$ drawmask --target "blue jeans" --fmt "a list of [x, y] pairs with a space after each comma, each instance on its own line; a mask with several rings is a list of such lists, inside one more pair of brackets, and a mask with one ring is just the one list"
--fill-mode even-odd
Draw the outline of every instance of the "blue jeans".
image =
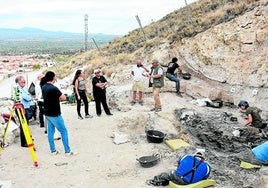
[[180, 81], [175, 75], [168, 73], [166, 73], [166, 77], [171, 81], [177, 82], [176, 83], [176, 92], [179, 92], [180, 90]]
[[47, 121], [47, 122], [48, 140], [50, 148], [51, 153], [52, 152], [56, 151], [54, 140], [55, 127], [58, 131], [59, 131], [61, 135], [62, 141], [64, 147], [65, 153], [69, 153], [70, 152], [70, 148], [68, 138], [68, 132], [65, 125], [64, 121], [61, 115], [55, 117], [49, 116], [45, 116]]

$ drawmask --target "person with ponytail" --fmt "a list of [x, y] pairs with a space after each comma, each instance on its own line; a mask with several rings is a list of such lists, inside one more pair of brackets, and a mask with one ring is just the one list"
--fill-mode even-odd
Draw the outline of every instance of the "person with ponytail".
[[79, 69], [80, 70], [77, 70], [73, 79], [72, 85], [74, 86], [74, 90], [75, 96], [77, 103], [77, 109], [78, 119], [82, 120], [83, 118], [81, 114], [81, 102], [83, 101], [84, 104], [85, 118], [92, 118], [93, 116], [89, 114], [89, 108], [88, 101], [86, 93], [87, 90], [86, 85], [86, 80], [85, 80], [83, 71]]
[[55, 129], [56, 129], [60, 132], [66, 156], [75, 155], [76, 153], [71, 151], [69, 144], [68, 133], [67, 129], [64, 122], [63, 118], [61, 114], [60, 101], [65, 101], [66, 97], [54, 84], [57, 78], [56, 77], [55, 73], [51, 71], [48, 71], [45, 75], [45, 79], [46, 83], [42, 86], [42, 93], [44, 101], [44, 112], [47, 122], [48, 138], [50, 149], [52, 155], [56, 155], [60, 152], [55, 148], [54, 137]]

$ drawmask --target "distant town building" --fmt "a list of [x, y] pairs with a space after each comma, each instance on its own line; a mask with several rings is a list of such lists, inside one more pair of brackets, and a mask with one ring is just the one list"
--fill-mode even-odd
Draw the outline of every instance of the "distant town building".
[[46, 66], [50, 68], [51, 67], [55, 66], [56, 64], [56, 62], [48, 62], [47, 61]]

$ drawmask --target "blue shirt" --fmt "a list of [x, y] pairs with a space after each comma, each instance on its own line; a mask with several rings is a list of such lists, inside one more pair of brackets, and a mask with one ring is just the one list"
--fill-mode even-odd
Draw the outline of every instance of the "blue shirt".
[[19, 86], [18, 88], [19, 88], [21, 96], [20, 95], [21, 99], [21, 102], [23, 105], [25, 109], [30, 108], [30, 107], [32, 103], [32, 97], [27, 90], [24, 90], [26, 89]]

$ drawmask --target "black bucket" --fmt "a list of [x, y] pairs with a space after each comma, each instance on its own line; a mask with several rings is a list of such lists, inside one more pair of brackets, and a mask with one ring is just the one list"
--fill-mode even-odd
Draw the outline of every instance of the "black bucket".
[[160, 159], [160, 155], [156, 154], [157, 155], [149, 156], [145, 156], [141, 157], [138, 159], [136, 160], [139, 161], [140, 165], [145, 168], [149, 168], [155, 166], [158, 162]]
[[189, 73], [182, 73], [182, 75], [183, 79], [187, 80], [191, 79], [191, 74]]
[[148, 130], [147, 132], [146, 130], [147, 137], [147, 141], [150, 143], [162, 143], [164, 139], [165, 135], [165, 134], [159, 131], [155, 130]]

